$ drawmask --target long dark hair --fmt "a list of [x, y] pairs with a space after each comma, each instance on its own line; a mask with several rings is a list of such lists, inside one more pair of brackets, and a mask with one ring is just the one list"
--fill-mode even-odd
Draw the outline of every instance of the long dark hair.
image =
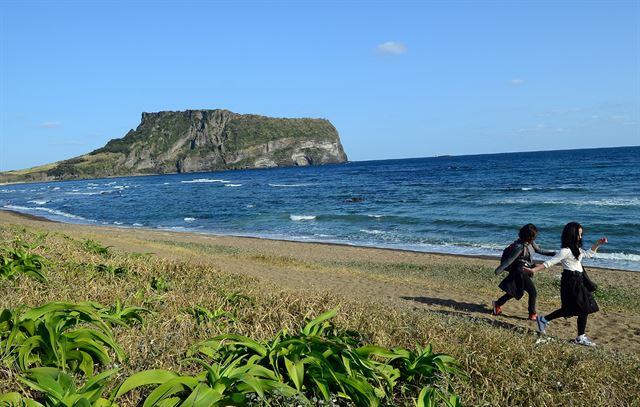
[[579, 223], [575, 222], [571, 222], [566, 224], [563, 230], [561, 238], [561, 248], [569, 248], [577, 261], [580, 255], [580, 249], [583, 243], [582, 238], [579, 237], [579, 231], [582, 227]]

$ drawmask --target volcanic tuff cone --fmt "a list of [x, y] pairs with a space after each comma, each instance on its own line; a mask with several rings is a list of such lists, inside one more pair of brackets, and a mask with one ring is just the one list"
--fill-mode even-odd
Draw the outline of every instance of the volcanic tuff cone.
[[291, 119], [239, 114], [226, 110], [189, 110], [181, 112], [166, 111], [154, 113], [142, 113], [141, 124], [122, 138], [109, 141], [105, 146], [88, 154], [67, 160], [25, 170], [0, 173], [0, 182], [42, 181], [150, 174], [193, 172], [234, 169], [311, 165], [346, 162], [347, 158], [335, 127], [326, 119]]

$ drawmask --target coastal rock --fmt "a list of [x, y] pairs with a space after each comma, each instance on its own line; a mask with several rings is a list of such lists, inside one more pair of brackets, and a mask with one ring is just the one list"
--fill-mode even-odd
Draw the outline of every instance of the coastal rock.
[[276, 118], [254, 115], [244, 115], [221, 109], [209, 110], [166, 111], [153, 113], [142, 113], [141, 122], [135, 130], [131, 130], [122, 138], [111, 140], [103, 147], [85, 155], [68, 160], [26, 170], [0, 173], [0, 182], [41, 181], [149, 174], [200, 172], [234, 169], [316, 165], [347, 162], [347, 158], [335, 127], [326, 119], [298, 119]]

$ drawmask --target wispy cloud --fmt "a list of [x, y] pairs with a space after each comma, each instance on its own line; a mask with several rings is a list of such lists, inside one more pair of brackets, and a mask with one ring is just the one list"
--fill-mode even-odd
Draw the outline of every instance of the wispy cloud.
[[407, 52], [407, 48], [405, 44], [401, 42], [388, 41], [378, 45], [377, 49], [379, 53], [389, 55], [399, 55], [403, 54]]
[[510, 82], [511, 85], [516, 86], [524, 84], [526, 82], [522, 79], [511, 79]]
[[60, 128], [62, 127], [62, 123], [54, 121], [48, 121], [39, 124], [38, 127], [43, 128], [51, 129], [54, 128]]

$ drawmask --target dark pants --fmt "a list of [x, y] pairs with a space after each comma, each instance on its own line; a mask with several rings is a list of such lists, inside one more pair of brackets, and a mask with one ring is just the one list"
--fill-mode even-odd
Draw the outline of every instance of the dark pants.
[[[585, 334], [588, 316], [588, 314], [581, 314], [577, 316], [577, 324], [578, 336]], [[565, 317], [565, 313], [561, 308], [544, 317], [548, 321], [562, 317]]]
[[[536, 314], [536, 302], [537, 292], [533, 281], [528, 274], [523, 274], [524, 291], [528, 293], [528, 308], [529, 314]], [[496, 305], [501, 307], [510, 299], [515, 298], [511, 295], [506, 293], [496, 301]]]

